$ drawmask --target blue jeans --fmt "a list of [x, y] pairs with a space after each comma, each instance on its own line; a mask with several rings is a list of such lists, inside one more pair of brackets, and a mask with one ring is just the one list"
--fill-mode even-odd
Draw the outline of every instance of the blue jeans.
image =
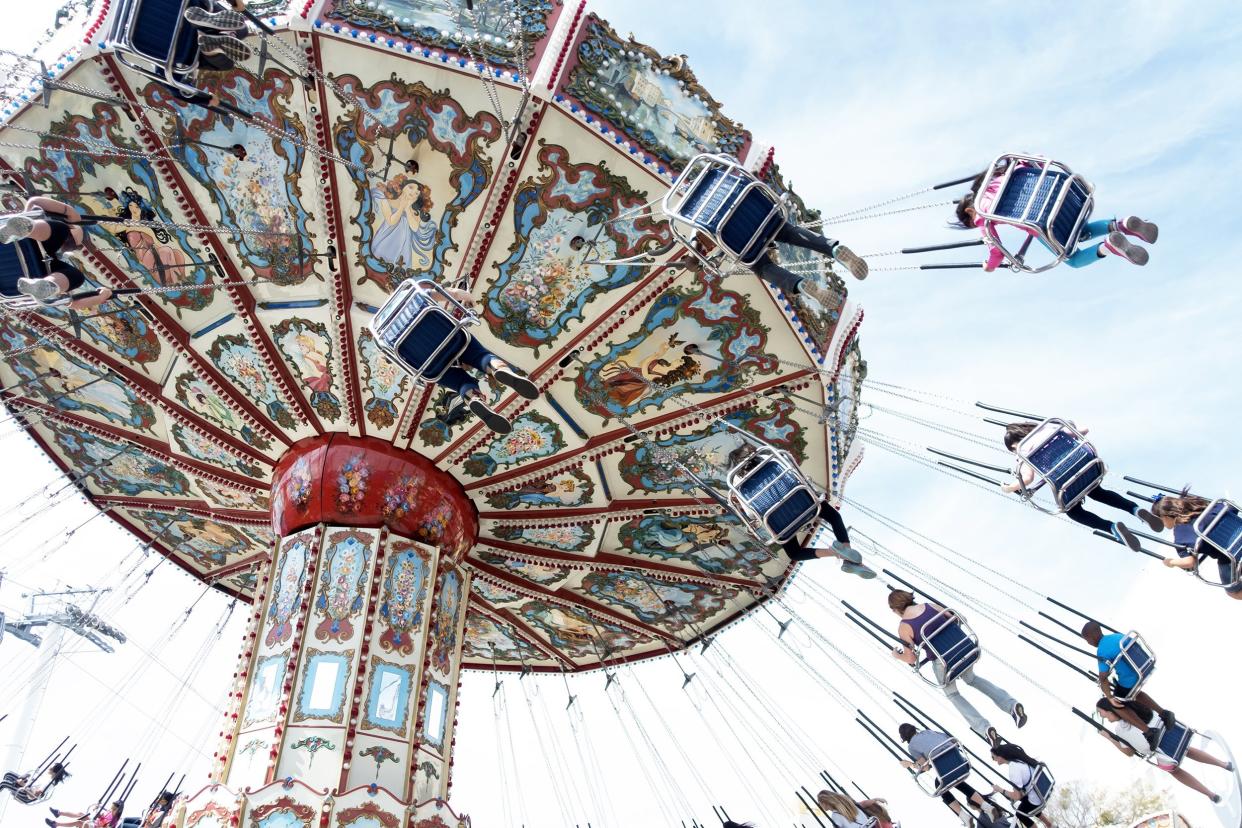
[[481, 392], [477, 380], [459, 365], [465, 365], [481, 372], [485, 372], [492, 361], [498, 359], [495, 355], [479, 343], [476, 338], [471, 337], [470, 341], [459, 360], [459, 364], [448, 368], [441, 377], [438, 384], [464, 397], [470, 392]]
[[1082, 248], [1082, 242], [1108, 235], [1115, 219], [1102, 219], [1089, 222], [1083, 227], [1079, 241], [1079, 249], [1064, 262], [1071, 267], [1078, 268], [1084, 267], [1094, 263], [1100, 259], [1099, 252], [1100, 244]]
[[[960, 674], [957, 679], [944, 685], [943, 691], [952, 705], [962, 714], [974, 732], [985, 737], [990, 723], [969, 701], [962, 697], [957, 687], [959, 681], [984, 694], [998, 707], [1007, 713], [1011, 713], [1017, 701], [1000, 687], [976, 675], [972, 667]], [[944, 671], [938, 663], [932, 666], [937, 678], [943, 681]]]

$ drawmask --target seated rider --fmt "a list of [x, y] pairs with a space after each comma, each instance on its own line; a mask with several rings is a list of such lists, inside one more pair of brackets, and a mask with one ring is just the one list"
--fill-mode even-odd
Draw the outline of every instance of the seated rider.
[[[1158, 226], [1133, 215], [1122, 219], [1112, 218], [1086, 222], [1080, 231], [1079, 242], [1104, 237], [1102, 242], [1094, 246], [1080, 247], [1064, 261], [1071, 267], [1078, 268], [1092, 264], [1109, 255], [1119, 256], [1136, 265], [1147, 265], [1149, 258], [1148, 250], [1130, 241], [1128, 237], [1137, 238], [1149, 244], [1156, 243], [1158, 236]], [[981, 193], [987, 173], [982, 173], [973, 181], [971, 190], [958, 201], [956, 207], [956, 226], [965, 229], [975, 227], [983, 229], [987, 221], [979, 216], [975, 207], [987, 211], [995, 204], [1000, 188], [1003, 169], [996, 170]], [[1005, 260], [1001, 250], [992, 245], [987, 233], [983, 233], [989, 248], [989, 255], [982, 269], [991, 273]], [[1015, 227], [1035, 235], [1028, 227]], [[1018, 162], [1020, 166], [1026, 166], [1028, 162]]]
[[[998, 686], [975, 674], [973, 665], [957, 675], [955, 679], [946, 682], [945, 667], [938, 661], [933, 664], [934, 672], [950, 702], [964, 717], [973, 731], [994, 745], [1000, 739], [999, 733], [979, 711], [960, 694], [956, 684], [959, 679], [988, 697], [994, 704], [1012, 717], [1019, 729], [1028, 722], [1023, 705]], [[945, 609], [931, 602], [917, 603], [914, 593], [901, 590], [891, 590], [888, 600], [889, 608], [901, 618], [897, 633], [906, 646], [893, 648], [892, 655], [899, 660], [916, 668], [919, 664], [920, 650], [924, 643], [924, 628]]]
[[877, 828], [894, 828], [894, 820], [886, 809], [887, 801], [880, 799], [865, 799], [857, 803], [863, 813], [870, 817], [874, 817], [877, 821]]
[[[821, 308], [830, 309], [840, 301], [840, 297], [833, 292], [825, 292], [810, 274], [797, 274], [779, 265], [775, 242], [782, 242], [823, 254], [839, 262], [858, 279], [864, 279], [868, 273], [867, 262], [839, 242], [812, 232], [787, 221], [776, 235], [775, 240], [755, 262], [750, 269], [763, 280], [794, 299], [805, 308], [812, 311], [817, 309], [808, 303], [808, 298], [813, 299]], [[703, 232], [699, 232], [695, 239], [695, 248], [704, 257], [715, 247], [715, 243]]]
[[[1163, 529], [1172, 530], [1179, 557], [1165, 558], [1164, 564], [1169, 567], [1193, 571], [1196, 567], [1199, 553], [1212, 558], [1217, 562], [1221, 583], [1230, 584], [1234, 579], [1234, 562], [1217, 548], [1207, 543], [1200, 544], [1193, 525], [1212, 503], [1206, 499], [1184, 492], [1178, 496], [1159, 496], [1152, 506], [1151, 512], [1161, 521]], [[1242, 582], [1224, 589], [1225, 593], [1235, 600], [1242, 600]]]
[[[1172, 775], [1174, 779], [1209, 798], [1214, 803], [1221, 803], [1221, 795], [1213, 792], [1176, 762], [1150, 745], [1145, 731], [1158, 725], [1161, 719], [1154, 710], [1133, 702], [1126, 703], [1145, 721], [1145, 725], [1137, 727], [1120, 715], [1121, 711], [1106, 699], [1101, 697], [1096, 704], [1097, 713], [1104, 719], [1107, 730], [1099, 730], [1100, 734], [1109, 740], [1121, 752], [1128, 756], [1150, 757], [1155, 753], [1157, 766]], [[1191, 747], [1186, 749], [1185, 758], [1230, 771], [1234, 770], [1233, 765], [1197, 748]]]
[[3, 780], [0, 784], [0, 790], [10, 790], [15, 800], [24, 804], [28, 804], [40, 801], [50, 793], [51, 789], [70, 776], [62, 763], [57, 762], [48, 767], [49, 781], [42, 786], [38, 785], [38, 776], [32, 779], [29, 774], [19, 776], [15, 774], [6, 773]]
[[174, 793], [167, 791], [162, 791], [156, 799], [144, 813], [142, 817], [125, 817], [122, 823], [123, 828], [161, 828], [172, 808], [174, 797]]
[[[1080, 503], [1065, 511], [1066, 516], [1081, 525], [1110, 534], [1136, 552], [1140, 546], [1139, 540], [1128, 527], [1119, 522], [1111, 522], [1084, 508]], [[1161, 527], [1160, 521], [1138, 504], [1098, 484], [1087, 493], [1087, 498], [1140, 518], [1152, 531], [1159, 531]], [[1007, 451], [1015, 452], [1019, 443], [1040, 424], [1032, 422], [1018, 422], [1007, 425], [1003, 440]], [[1027, 461], [1021, 461], [1020, 468], [1021, 480], [1001, 485], [1002, 492], [1016, 493], [1031, 486], [1036, 480], [1036, 471]], [[1089, 432], [1087, 428], [1075, 425], [1076, 429], [1084, 436]]]
[[867, 828], [871, 823], [868, 815], [863, 812], [859, 805], [849, 798], [837, 792], [828, 790], [821, 790], [816, 797], [817, 803], [821, 810], [827, 814], [834, 828]]
[[[994, 792], [1005, 796], [1014, 803], [1019, 824], [1025, 828], [1032, 828], [1035, 824], [1034, 820], [1029, 814], [1041, 808], [1045, 803], [1039, 792], [1026, 790], [1033, 778], [1040, 763], [1031, 757], [1018, 745], [1011, 743], [1004, 743], [993, 746], [990, 759], [996, 764], [1004, 766], [1009, 780], [1015, 787], [1009, 790], [997, 785], [993, 785]], [[1049, 828], [1054, 824], [1049, 817], [1040, 812], [1037, 819]]]
[[[1126, 660], [1118, 658], [1126, 635], [1119, 633], [1105, 635], [1102, 628], [1097, 622], [1089, 621], [1083, 627], [1081, 635], [1088, 643], [1096, 647], [1098, 663], [1098, 683], [1107, 701], [1133, 726], [1146, 728], [1142, 718], [1114, 694], [1128, 696], [1139, 682], [1140, 677]], [[1157, 712], [1166, 727], [1172, 727], [1176, 720], [1174, 713], [1161, 707], [1146, 693], [1141, 691], [1133, 696], [1140, 704]], [[1149, 742], [1157, 737], [1158, 730], [1153, 728], [1148, 734]], [[1116, 673], [1116, 681], [1109, 681], [1112, 672]]]
[[[81, 249], [85, 237], [81, 225], [84, 221], [80, 212], [71, 205], [45, 197], [37, 196], [26, 200], [23, 212], [0, 216], [0, 245], [27, 239], [37, 242], [50, 260], [47, 264], [48, 276], [36, 278], [18, 278], [14, 285], [0, 284], [0, 293], [6, 296], [27, 295], [46, 303], [85, 285], [85, 277], [79, 268], [64, 260], [63, 255]], [[97, 296], [74, 301], [69, 307], [79, 309], [97, 306], [111, 297], [111, 289], [103, 288]]]
[[[817, 517], [827, 523], [834, 537], [829, 547], [821, 545], [821, 533], [816, 532], [809, 536], [805, 542], [800, 543], [796, 536], [785, 542], [782, 547], [791, 561], [798, 562], [828, 557], [840, 558], [842, 571], [868, 579], [876, 577], [876, 573], [862, 563], [861, 555], [851, 546], [847, 528], [838, 510], [833, 507], [826, 496], [821, 496]], [[743, 463], [753, 450], [750, 445], [744, 444], [732, 450], [725, 461], [730, 470], [736, 468]], [[811, 521], [808, 528], [815, 528], [815, 523]]]
[[862, 557], [851, 545], [846, 526], [838, 510], [829, 503], [828, 499], [825, 495], [821, 500], [817, 517], [826, 522], [835, 538], [828, 547], [823, 547], [818, 539], [822, 533], [816, 531], [801, 544], [796, 537], [785, 542], [782, 547], [791, 561], [797, 562], [830, 557], [840, 558], [842, 572], [866, 579], [872, 579], [876, 577], [874, 570], [862, 563]]
[[[457, 400], [449, 407], [448, 416], [454, 418], [461, 416], [463, 407], [469, 409], [493, 431], [499, 434], [508, 434], [512, 426], [507, 419], [489, 407], [476, 378], [461, 367], [470, 367], [495, 382], [508, 387], [527, 400], [533, 400], [539, 397], [538, 387], [522, 373], [486, 348], [473, 336], [470, 341], [457, 363], [444, 371], [436, 383], [457, 394]], [[467, 291], [454, 288], [444, 288], [445, 293], [468, 309], [472, 309], [476, 303]], [[430, 300], [441, 300], [437, 293], [424, 293]]]
[[[947, 734], [927, 729], [920, 730], [912, 724], [906, 723], [899, 726], [899, 734], [901, 741], [907, 744], [907, 751], [912, 759], [899, 762], [902, 766], [920, 773], [931, 767], [930, 754], [952, 739]], [[997, 809], [990, 801], [965, 781], [955, 783], [952, 787], [967, 797], [968, 802], [988, 814], [989, 817], [994, 817]], [[964, 825], [972, 825], [970, 815], [955, 798], [949, 789], [940, 794], [942, 800], [962, 821]], [[941, 781], [937, 777], [937, 787], [941, 787]]]
[[119, 828], [121, 822], [124, 803], [118, 800], [113, 802], [109, 808], [105, 810], [98, 806], [90, 810], [99, 812], [93, 817], [88, 813], [77, 813], [63, 812], [53, 808], [49, 809], [56, 819], [45, 819], [45, 823], [51, 828], [113, 828]]

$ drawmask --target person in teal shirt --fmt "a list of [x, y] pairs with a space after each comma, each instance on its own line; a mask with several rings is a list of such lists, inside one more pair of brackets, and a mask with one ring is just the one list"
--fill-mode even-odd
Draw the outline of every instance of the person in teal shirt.
[[[1096, 648], [1098, 683], [1106, 700], [1124, 720], [1144, 731], [1149, 739], [1158, 738], [1158, 734], [1128, 708], [1120, 697], [1129, 696], [1142, 679], [1126, 659], [1119, 658], [1129, 636], [1121, 633], [1104, 634], [1101, 624], [1090, 620], [1083, 627], [1081, 635], [1087, 642]], [[1133, 694], [1133, 699], [1157, 712], [1166, 727], [1172, 727], [1176, 721], [1174, 713], [1162, 707], [1143, 690]]]

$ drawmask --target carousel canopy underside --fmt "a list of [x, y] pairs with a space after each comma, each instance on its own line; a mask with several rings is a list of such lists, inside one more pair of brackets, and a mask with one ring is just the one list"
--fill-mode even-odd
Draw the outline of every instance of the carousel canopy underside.
[[[576, 3], [525, 3], [524, 42], [488, 53], [505, 72], [492, 89], [506, 118], [518, 110], [523, 91], [512, 70], [524, 48], [533, 82], [524, 146], [508, 142], [485, 83], [440, 30], [454, 28], [430, 2], [389, 0], [408, 24], [342, 0], [326, 3], [318, 20], [283, 19], [271, 55], [287, 65], [303, 54], [347, 94], [305, 82], [270, 60], [256, 77], [257, 61], [203, 84], [296, 139], [176, 101], [167, 91], [92, 45], [59, 77], [64, 83], [128, 101], [128, 107], [58, 88], [46, 108], [33, 102], [10, 119], [0, 156], [9, 179], [95, 214], [154, 219], [166, 228], [101, 224], [89, 230], [88, 274], [113, 287], [266, 280], [266, 284], [140, 296], [120, 312], [83, 319], [77, 329], [66, 315], [5, 315], [0, 327], [9, 356], [0, 370], [10, 410], [25, 417], [30, 435], [97, 506], [197, 578], [247, 600], [274, 541], [268, 515], [271, 471], [290, 444], [330, 431], [380, 438], [427, 456], [460, 481], [480, 511], [480, 540], [465, 561], [476, 573], [467, 624], [466, 666], [574, 670], [664, 654], [745, 614], [761, 591], [788, 577], [786, 558], [763, 550], [625, 426], [626, 420], [711, 480], [734, 445], [718, 417], [792, 452], [820, 484], [838, 493], [852, 463], [847, 431], [820, 421], [818, 405], [849, 422], [862, 366], [854, 335], [860, 315], [837, 285], [840, 304], [811, 315], [746, 274], [710, 280], [682, 262], [663, 221], [606, 221], [661, 195], [684, 160], [702, 149], [734, 153], [778, 189], [785, 187], [769, 152], [726, 117], [685, 64], [620, 37]], [[515, 428], [500, 438], [473, 421], [448, 424], [444, 391], [418, 388], [380, 353], [365, 324], [398, 282], [411, 275], [469, 287], [482, 309], [481, 342], [528, 371], [545, 393], [534, 404], [487, 388]], [[572, 237], [595, 238], [604, 259], [662, 250], [658, 267], [585, 265]], [[348, 498], [367, 485], [366, 468], [325, 484]], [[810, 367], [840, 368], [835, 382], [823, 383]], [[484, 29], [496, 3], [477, 2]], [[325, 158], [326, 152], [348, 159], [368, 173]], [[83, 151], [83, 142], [128, 149]], [[400, 510], [402, 491], [384, 494]]]

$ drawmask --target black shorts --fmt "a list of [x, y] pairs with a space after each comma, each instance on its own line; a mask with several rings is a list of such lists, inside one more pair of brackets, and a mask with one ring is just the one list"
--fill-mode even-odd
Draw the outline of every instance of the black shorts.
[[75, 290], [81, 287], [85, 284], [85, 277], [83, 273], [75, 267], [59, 259], [53, 259], [49, 268], [50, 272], [62, 274], [67, 278], [70, 290]]
[[45, 220], [50, 228], [49, 238], [41, 243], [47, 255], [54, 257], [62, 248], [69, 250], [75, 249], [77, 245], [72, 236], [70, 226], [63, 217], [47, 214]]

